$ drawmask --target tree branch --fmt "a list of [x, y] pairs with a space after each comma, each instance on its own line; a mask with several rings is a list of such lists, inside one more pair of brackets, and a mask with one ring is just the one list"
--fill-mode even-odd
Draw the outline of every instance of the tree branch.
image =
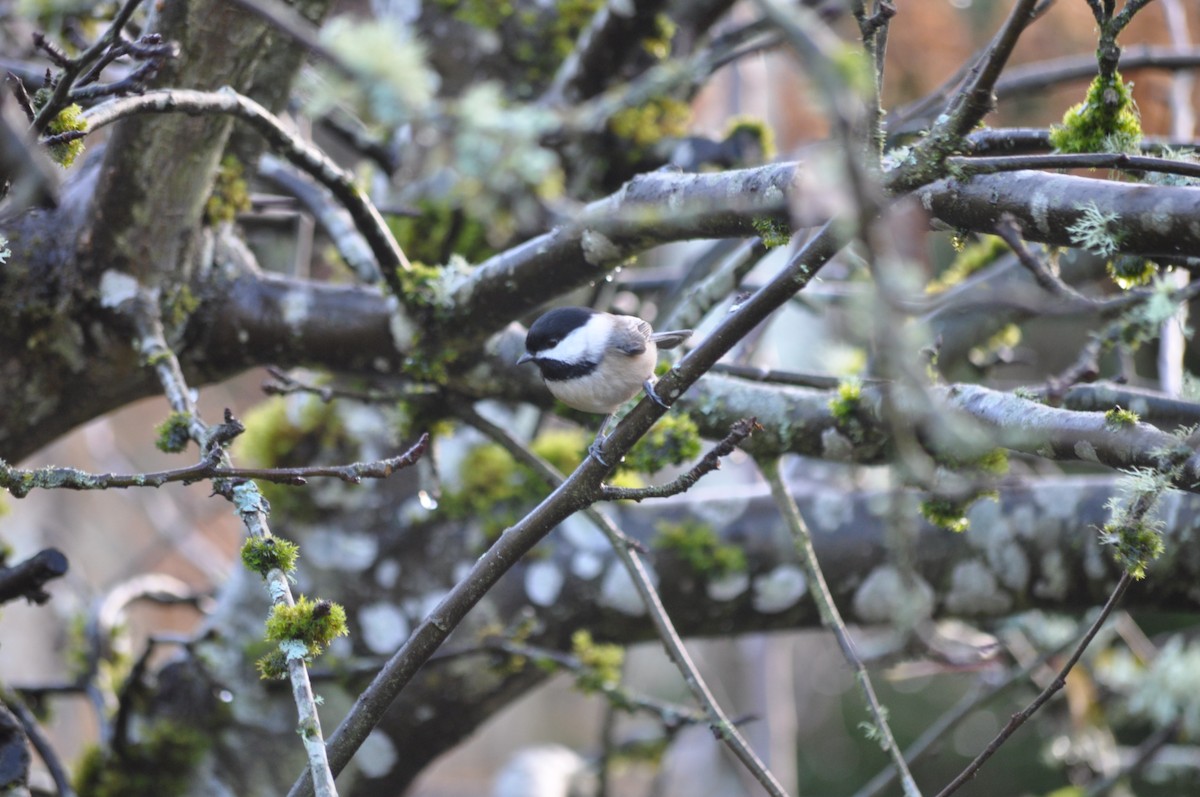
[[327, 188], [346, 208], [377, 259], [380, 272], [395, 296], [404, 300], [407, 295], [396, 274], [397, 269], [410, 270], [411, 266], [395, 240], [378, 210], [356, 184], [353, 176], [318, 149], [290, 132], [277, 117], [255, 101], [228, 87], [215, 92], [175, 89], [151, 91], [141, 95], [111, 100], [89, 109], [83, 115], [91, 131], [128, 117], [151, 113], [215, 114], [233, 116], [246, 122], [264, 137], [276, 152]]

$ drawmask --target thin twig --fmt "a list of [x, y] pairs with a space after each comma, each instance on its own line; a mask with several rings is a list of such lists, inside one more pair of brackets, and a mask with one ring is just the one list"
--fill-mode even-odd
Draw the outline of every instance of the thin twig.
[[1024, 242], [1020, 226], [1014, 217], [1009, 214], [1003, 214], [995, 229], [996, 234], [1009, 246], [1017, 257], [1019, 263], [1031, 273], [1038, 285], [1050, 293], [1076, 307], [1083, 309], [1097, 309], [1104, 304], [1079, 293], [1052, 271], [1048, 265], [1030, 251]]
[[75, 80], [85, 69], [104, 53], [108, 47], [118, 41], [121, 32], [142, 0], [126, 0], [103, 35], [90, 47], [77, 57], [65, 65], [58, 79], [50, 98], [37, 113], [31, 125], [37, 135], [43, 133], [50, 122], [65, 106]]
[[1130, 154], [1120, 153], [1064, 153], [977, 157], [947, 157], [947, 166], [964, 176], [1033, 169], [1111, 169], [1124, 171], [1155, 172], [1181, 175], [1200, 179], [1200, 163]]
[[640, 488], [625, 488], [606, 485], [601, 486], [600, 498], [605, 501], [628, 500], [639, 502], [648, 498], [663, 498], [686, 492], [701, 478], [708, 473], [720, 468], [721, 459], [731, 454], [738, 445], [755, 431], [763, 429], [754, 418], [740, 420], [734, 423], [728, 435], [716, 444], [696, 465], [667, 484]]
[[75, 797], [76, 794], [72, 786], [70, 773], [59, 757], [54, 745], [44, 732], [33, 713], [16, 694], [7, 693], [3, 695], [2, 701], [20, 722], [23, 730], [31, 745], [38, 754], [54, 782], [58, 797]]
[[668, 656], [683, 676], [685, 684], [708, 716], [711, 729], [718, 740], [725, 744], [771, 797], [783, 797], [788, 793], [755, 752], [733, 722], [728, 718], [703, 679], [669, 617], [638, 551], [622, 542], [624, 535], [607, 515], [598, 511], [590, 511], [589, 516], [597, 523], [625, 568], [638, 592]]
[[166, 483], [180, 482], [187, 484], [210, 479], [242, 480], [255, 479], [289, 485], [303, 485], [313, 477], [332, 477], [356, 485], [363, 480], [387, 478], [396, 472], [415, 463], [425, 452], [429, 439], [426, 432], [404, 453], [386, 459], [335, 466], [314, 466], [283, 468], [240, 468], [221, 465], [222, 451], [214, 449], [200, 462], [183, 468], [146, 473], [124, 474], [94, 474], [73, 468], [48, 466], [32, 470], [14, 468], [0, 461], [0, 487], [7, 488], [16, 498], [24, 497], [32, 489], [106, 490], [139, 487], [159, 487]]
[[[707, 717], [701, 712], [689, 707], [678, 705], [632, 692], [615, 683], [605, 682], [597, 685], [596, 689], [613, 707], [629, 712], [640, 711], [655, 715], [666, 728], [675, 729], [685, 725], [701, 724], [707, 722]], [[499, 652], [508, 656], [549, 661], [561, 669], [578, 676], [595, 675], [595, 669], [582, 661], [576, 656], [548, 648], [516, 643], [506, 639], [493, 638], [484, 642], [482, 650]]]
[[[976, 709], [1015, 686], [1028, 680], [1035, 670], [1042, 668], [1046, 662], [1060, 655], [1067, 647], [1070, 642], [1065, 642], [1055, 648], [1036, 657], [1019, 668], [1011, 671], [1002, 682], [986, 688], [979, 682], [947, 711], [926, 727], [918, 738], [904, 750], [904, 758], [911, 767], [931, 749], [935, 743], [969, 716]], [[854, 797], [876, 797], [894, 780], [896, 773], [894, 766], [889, 765], [855, 793]]]
[[891, 758], [900, 776], [906, 797], [918, 797], [921, 793], [894, 738], [888, 722], [886, 710], [878, 699], [868, 672], [857, 653], [852, 640], [827, 585], [812, 545], [811, 535], [801, 514], [782, 477], [779, 460], [768, 460], [758, 462], [761, 471], [769, 484], [773, 498], [789, 529], [807, 575], [809, 591], [818, 609], [823, 625], [833, 631], [845, 658], [855, 672], [856, 678], [863, 693], [880, 745]]
[[1009, 737], [1052, 697], [1065, 686], [1065, 680], [1120, 599], [1133, 579], [1129, 572], [1124, 572], [1095, 620], [1052, 682], [1023, 710], [1013, 715], [1005, 726], [986, 748], [952, 781], [935, 796], [948, 797], [974, 776], [978, 771]]
[[[166, 343], [162, 325], [150, 300], [140, 292], [131, 309], [136, 332], [135, 347], [155, 369], [173, 411], [188, 413], [190, 434], [203, 450], [218, 452], [221, 466], [230, 467], [229, 459], [222, 446], [224, 440], [231, 435], [229, 422], [222, 426], [208, 427], [200, 418], [176, 356]], [[317, 797], [336, 797], [337, 791], [329, 762], [316, 702], [304, 658], [288, 656], [287, 669], [298, 714], [298, 731], [307, 755], [309, 771]], [[267, 520], [269, 507], [253, 481], [245, 481], [230, 487], [227, 479], [214, 479], [214, 491], [224, 495], [232, 501], [249, 534], [257, 539], [268, 539], [272, 536]], [[272, 602], [277, 606], [294, 606], [288, 575], [277, 567], [270, 570], [265, 577]]]
[[994, 104], [993, 90], [996, 82], [1023, 31], [1036, 17], [1037, 0], [1017, 0], [1004, 24], [992, 41], [982, 58], [973, 66], [963, 87], [952, 97], [947, 108], [929, 132], [914, 149], [913, 157], [889, 173], [887, 184], [893, 193], [911, 190], [928, 182], [930, 175], [943, 175], [943, 169], [929, 170], [929, 160], [942, 161], [955, 153], [962, 141], [992, 109]]

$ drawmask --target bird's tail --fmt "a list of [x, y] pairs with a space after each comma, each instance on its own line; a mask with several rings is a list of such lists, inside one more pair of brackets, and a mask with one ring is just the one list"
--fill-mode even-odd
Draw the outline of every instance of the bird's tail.
[[669, 350], [678, 346], [693, 334], [693, 330], [679, 330], [675, 331], [658, 332], [651, 334], [650, 341], [654, 342], [659, 349]]

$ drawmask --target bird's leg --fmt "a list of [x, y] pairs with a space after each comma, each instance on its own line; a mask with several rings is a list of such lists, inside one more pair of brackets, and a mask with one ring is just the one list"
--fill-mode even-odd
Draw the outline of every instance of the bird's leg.
[[609, 465], [600, 454], [600, 450], [607, 439], [606, 431], [615, 416], [615, 413], [609, 413], [605, 418], [595, 439], [588, 448], [588, 453], [602, 465], [608, 467]]
[[647, 396], [655, 403], [666, 410], [670, 408], [658, 394], [655, 389], [655, 381], [653, 377], [643, 382], [643, 388]]
[[[600, 454], [600, 450], [607, 439], [606, 430], [616, 416], [614, 412], [605, 418], [595, 439], [588, 449], [589, 454], [607, 468], [607, 463]], [[652, 377], [643, 382], [643, 388], [646, 394], [652, 401], [665, 409], [670, 408], [654, 389], [655, 381]]]

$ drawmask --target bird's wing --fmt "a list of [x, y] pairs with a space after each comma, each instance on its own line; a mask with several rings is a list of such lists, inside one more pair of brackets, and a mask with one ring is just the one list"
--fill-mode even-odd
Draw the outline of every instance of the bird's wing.
[[643, 320], [632, 316], [620, 316], [613, 327], [612, 346], [627, 355], [634, 356], [644, 353], [646, 349], [646, 343], [650, 339], [652, 330], [650, 324]]

